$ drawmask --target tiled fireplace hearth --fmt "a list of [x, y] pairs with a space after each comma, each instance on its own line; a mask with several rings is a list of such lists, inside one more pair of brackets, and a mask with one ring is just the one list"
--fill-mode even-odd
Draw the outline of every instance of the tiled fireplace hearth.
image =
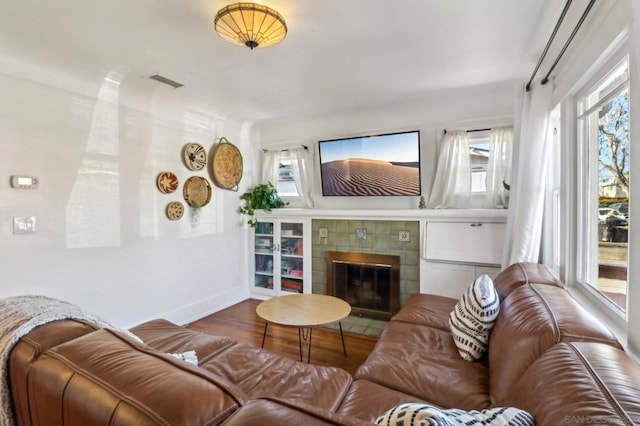
[[[381, 265], [390, 264], [392, 258], [397, 259], [397, 281], [393, 296], [398, 298], [387, 307], [391, 313], [396, 303], [403, 304], [408, 295], [420, 292], [420, 282], [419, 221], [369, 220], [348, 220], [312, 219], [312, 226], [312, 292], [318, 294], [330, 294], [327, 283], [328, 275], [326, 256], [329, 252], [355, 253], [383, 255], [384, 261], [376, 262]], [[359, 285], [367, 287], [372, 286], [372, 270], [365, 268], [363, 277]], [[369, 314], [368, 310], [373, 300], [365, 301], [362, 311], [351, 302], [355, 314]], [[355, 298], [355, 289], [351, 288], [351, 296], [345, 294], [345, 297]], [[363, 264], [372, 262], [359, 259], [355, 263]], [[380, 278], [384, 278], [384, 268], [378, 271]], [[378, 318], [388, 318], [389, 314], [384, 314]], [[367, 293], [375, 299], [375, 295]], [[363, 300], [361, 291], [360, 299]]]

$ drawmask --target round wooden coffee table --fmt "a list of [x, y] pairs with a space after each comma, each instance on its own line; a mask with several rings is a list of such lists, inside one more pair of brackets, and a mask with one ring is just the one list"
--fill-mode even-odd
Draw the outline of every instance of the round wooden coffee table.
[[259, 304], [256, 309], [256, 314], [266, 321], [262, 341], [263, 348], [269, 323], [291, 327], [298, 327], [300, 354], [300, 358], [302, 362], [302, 341], [308, 342], [308, 350], [307, 363], [310, 359], [312, 327], [338, 322], [341, 336], [344, 355], [347, 356], [342, 327], [340, 321], [349, 315], [352, 307], [345, 301], [336, 297], [318, 294], [295, 294], [276, 297]]

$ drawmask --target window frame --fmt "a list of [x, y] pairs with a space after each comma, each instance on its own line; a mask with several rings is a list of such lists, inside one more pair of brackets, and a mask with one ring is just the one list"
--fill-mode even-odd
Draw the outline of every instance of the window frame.
[[[597, 276], [598, 260], [597, 251], [593, 253], [592, 247], [598, 243], [598, 232], [593, 232], [597, 222], [597, 209], [592, 208], [593, 201], [591, 191], [598, 184], [598, 149], [590, 149], [588, 133], [590, 128], [588, 121], [592, 114], [608, 102], [614, 99], [624, 90], [630, 91], [631, 81], [631, 63], [629, 43], [625, 40], [612, 49], [612, 53], [591, 72], [589, 77], [579, 88], [570, 99], [574, 113], [570, 118], [575, 134], [575, 188], [575, 250], [570, 254], [575, 265], [575, 281], [579, 287], [599, 309], [603, 309], [614, 317], [625, 322], [628, 315], [627, 311], [616, 304], [598, 290], [598, 285], [588, 284], [592, 277]], [[587, 106], [589, 94], [610, 77], [625, 60], [627, 64], [627, 79], [623, 82], [609, 87], [606, 94], [594, 104]], [[628, 279], [626, 293], [628, 298], [630, 284]], [[632, 102], [629, 97], [629, 111]]]

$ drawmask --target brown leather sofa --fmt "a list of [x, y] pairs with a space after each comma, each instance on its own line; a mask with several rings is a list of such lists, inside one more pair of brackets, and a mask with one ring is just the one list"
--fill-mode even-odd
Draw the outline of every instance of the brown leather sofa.
[[[35, 329], [15, 345], [9, 360], [10, 387], [16, 421], [20, 425], [257, 425], [325, 425], [329, 424], [368, 425], [388, 409], [405, 402], [427, 402], [444, 408], [481, 409], [498, 406], [515, 406], [531, 412], [539, 425], [595, 423], [602, 424], [640, 424], [640, 368], [622, 349], [615, 336], [570, 296], [543, 266], [532, 264], [515, 264], [506, 269], [494, 280], [501, 302], [501, 312], [492, 332], [487, 355], [476, 363], [461, 360], [449, 331], [448, 316], [457, 300], [433, 295], [413, 295], [385, 328], [371, 355], [353, 377], [340, 369], [307, 365], [228, 338], [194, 332], [162, 320], [147, 322], [130, 330], [144, 340], [144, 345], [126, 336], [73, 320], [55, 321]], [[199, 366], [193, 366], [168, 354], [196, 350]]]

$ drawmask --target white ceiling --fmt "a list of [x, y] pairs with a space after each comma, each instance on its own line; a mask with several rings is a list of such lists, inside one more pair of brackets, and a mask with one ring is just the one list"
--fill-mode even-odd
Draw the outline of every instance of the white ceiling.
[[85, 79], [101, 79], [114, 69], [123, 73], [128, 82], [157, 72], [186, 86], [177, 90], [235, 116], [256, 120], [318, 114], [398, 101], [403, 98], [414, 98], [445, 89], [475, 86], [503, 81], [528, 80], [564, 2], [549, 0], [259, 0], [285, 16], [289, 31], [284, 41], [276, 46], [252, 50], [230, 44], [214, 33], [213, 18], [217, 10], [233, 1], [213, 0], [0, 0], [0, 56], [50, 69], [77, 75]]

